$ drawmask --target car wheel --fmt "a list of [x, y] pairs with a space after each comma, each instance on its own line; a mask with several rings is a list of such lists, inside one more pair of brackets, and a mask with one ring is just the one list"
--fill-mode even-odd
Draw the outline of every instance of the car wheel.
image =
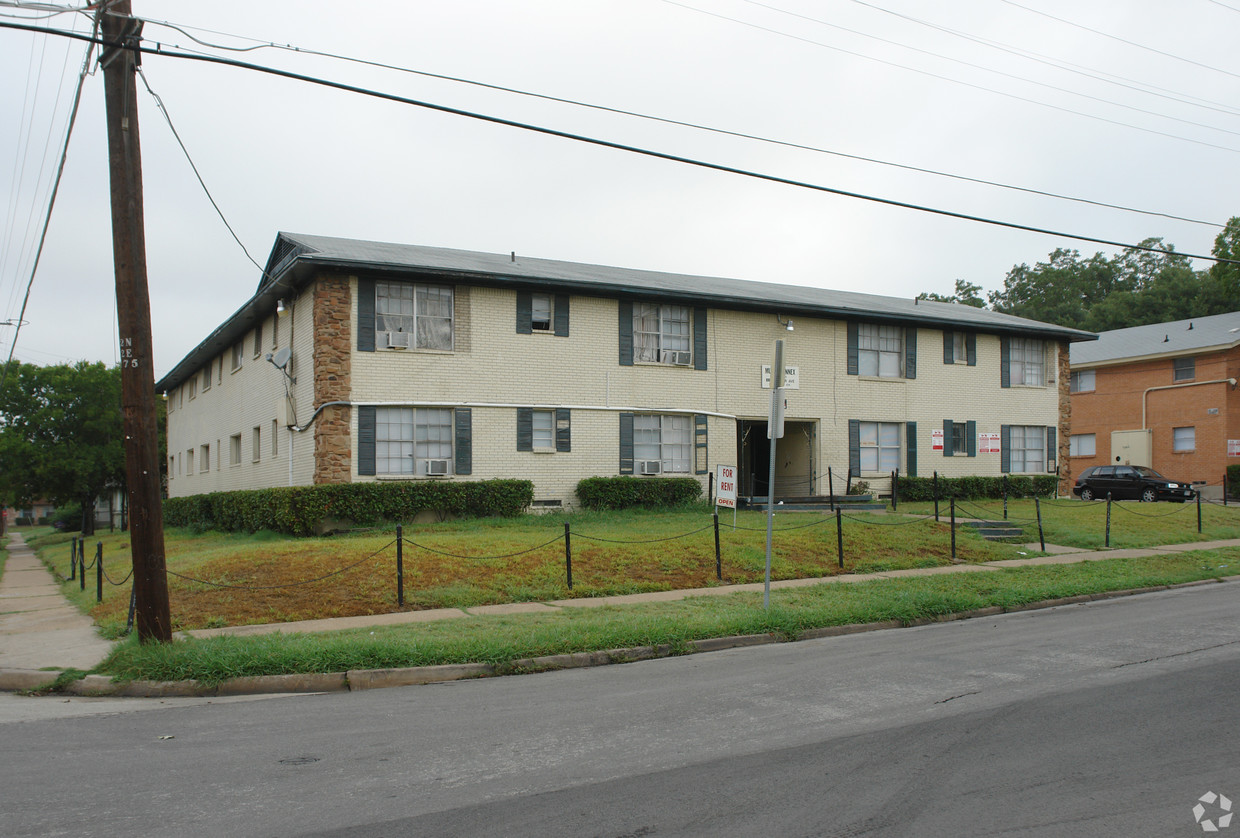
[[1088, 487], [1083, 487], [1080, 493], [1080, 498], [1084, 501], [1092, 501], [1095, 497], [1094, 493], [1092, 489]]
[[1158, 498], [1156, 490], [1148, 487], [1142, 491], [1140, 500], [1147, 503], [1156, 502]]

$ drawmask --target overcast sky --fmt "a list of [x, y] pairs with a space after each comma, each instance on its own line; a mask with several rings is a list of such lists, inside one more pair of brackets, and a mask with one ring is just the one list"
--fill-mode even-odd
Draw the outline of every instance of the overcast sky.
[[[132, 0], [148, 45], [226, 56], [453, 107], [780, 177], [951, 211], [1127, 243], [1159, 235], [1183, 252], [1209, 254], [1219, 227], [1079, 203], [852, 159], [849, 155], [1218, 224], [1240, 213], [1240, 0], [1113, 0], [1084, 4], [1067, 0], [873, 0], [561, 0], [337, 3], [278, 0], [200, 3]], [[1014, 264], [1039, 262], [1058, 246], [1111, 254], [1114, 248], [965, 221], [664, 161], [228, 67], [147, 54], [141, 64], [225, 217], [255, 260], [265, 262], [278, 231], [438, 246], [646, 269], [779, 282], [912, 297], [925, 290], [951, 294], [956, 278], [997, 290]], [[252, 295], [261, 275], [213, 210], [155, 102], [138, 80], [156, 377], [164, 374]], [[117, 359], [102, 74], [88, 77], [48, 237], [14, 356], [38, 364]], [[0, 28], [0, 296], [4, 319], [15, 322], [21, 310], [85, 43]], [[308, 54], [307, 49], [822, 149], [796, 149]], [[0, 0], [0, 23], [41, 16], [29, 4]], [[49, 27], [90, 31], [85, 14], [61, 14], [38, 21]], [[190, 37], [234, 48], [272, 42], [304, 50], [227, 51], [195, 43]], [[7, 358], [15, 329], [0, 325], [0, 349]]]

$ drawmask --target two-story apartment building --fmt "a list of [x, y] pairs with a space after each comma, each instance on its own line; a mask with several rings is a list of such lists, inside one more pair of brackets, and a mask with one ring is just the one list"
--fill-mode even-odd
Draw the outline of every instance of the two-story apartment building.
[[1121, 463], [1147, 466], [1177, 479], [1220, 486], [1226, 464], [1240, 462], [1240, 322], [1240, 312], [1101, 332], [1097, 341], [1070, 347], [1072, 429], [1069, 444], [1073, 472], [1090, 466]]
[[766, 496], [769, 461], [767, 430], [774, 341], [785, 341], [786, 426], [776, 451], [776, 496], [824, 494], [830, 469], [838, 493], [846, 477], [881, 481], [895, 469], [907, 474], [1054, 473], [1068, 463], [1068, 344], [1093, 335], [972, 307], [751, 281], [670, 274], [494, 254], [281, 233], [255, 295], [155, 385], [168, 399], [169, 494], [181, 496], [213, 491], [328, 482], [531, 478], [538, 507], [573, 506], [577, 481], [596, 475], [707, 476], [719, 463], [739, 466], [742, 495]]

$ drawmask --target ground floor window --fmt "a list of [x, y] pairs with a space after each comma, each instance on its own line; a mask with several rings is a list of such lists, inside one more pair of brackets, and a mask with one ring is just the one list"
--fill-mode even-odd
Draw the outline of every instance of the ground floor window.
[[453, 411], [449, 408], [378, 408], [375, 412], [375, 459], [376, 473], [428, 476], [452, 474], [453, 470]]
[[1180, 452], [1195, 451], [1195, 427], [1177, 427], [1173, 429], [1173, 451]]
[[1070, 436], [1070, 456], [1077, 457], [1091, 457], [1096, 455], [1096, 434], [1074, 434]]
[[1046, 468], [1046, 428], [1041, 426], [1020, 426], [1012, 425], [1009, 431], [1010, 471], [1014, 473], [1029, 472], [1044, 472]]
[[638, 473], [689, 473], [692, 460], [693, 425], [691, 415], [652, 415], [638, 414], [633, 416], [633, 455]]
[[871, 422], [859, 422], [860, 464], [861, 472], [889, 472], [898, 469], [900, 465], [900, 427], [898, 423]]

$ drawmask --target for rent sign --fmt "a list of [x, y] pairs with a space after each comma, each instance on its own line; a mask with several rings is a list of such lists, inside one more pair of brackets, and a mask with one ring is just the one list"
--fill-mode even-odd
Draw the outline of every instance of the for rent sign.
[[735, 509], [737, 498], [736, 466], [718, 465], [717, 469], [716, 482], [716, 505]]

